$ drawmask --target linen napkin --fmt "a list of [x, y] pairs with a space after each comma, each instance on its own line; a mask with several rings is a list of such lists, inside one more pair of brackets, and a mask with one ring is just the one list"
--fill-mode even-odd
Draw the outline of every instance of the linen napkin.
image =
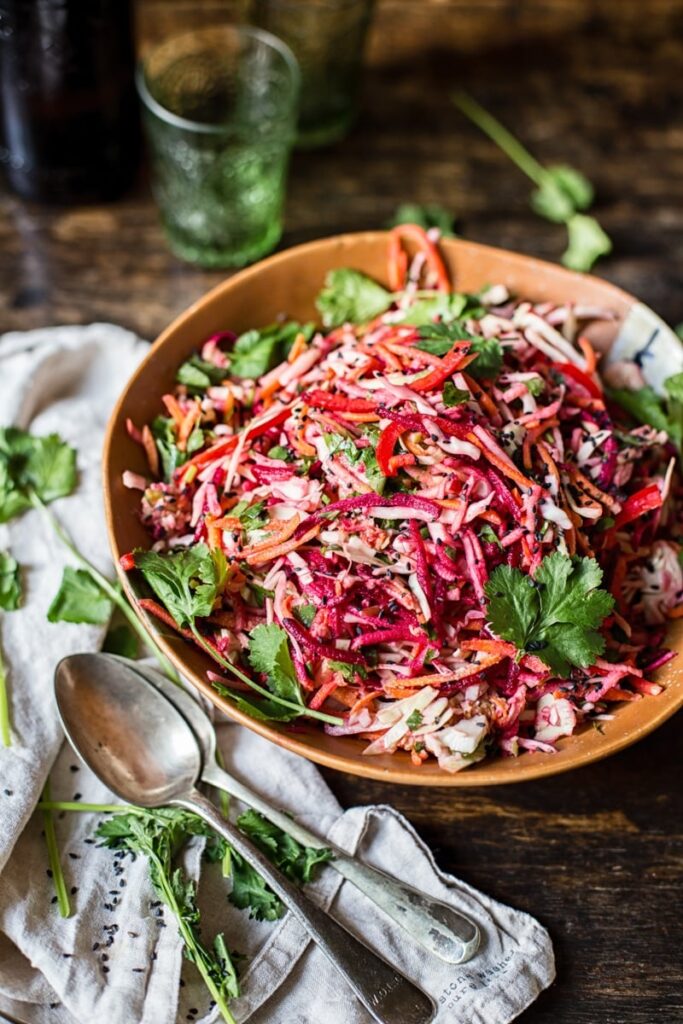
[[[112, 797], [63, 743], [52, 699], [52, 674], [59, 658], [72, 651], [98, 648], [103, 631], [94, 627], [47, 623], [45, 614], [67, 560], [34, 511], [0, 530], [0, 548], [10, 548], [24, 568], [25, 601], [21, 610], [1, 616], [1, 644], [8, 670], [13, 727], [13, 746], [0, 751], [0, 1011], [31, 1024], [166, 1024], [219, 1019], [193, 966], [182, 959], [182, 945], [170, 915], [159, 904], [149, 883], [145, 858], [123, 859], [92, 843], [98, 817], [83, 813], [61, 814], [57, 821], [57, 837], [74, 913], [68, 920], [58, 916], [44, 845], [41, 814], [33, 809], [49, 771], [54, 799], [110, 804]], [[440, 870], [410, 825], [390, 807], [355, 807], [344, 814], [314, 766], [237, 726], [220, 724], [217, 733], [228, 770], [331, 841], [457, 907], [476, 920], [483, 935], [481, 951], [469, 964], [453, 968], [426, 953], [328, 865], [307, 890], [343, 923], [434, 997], [439, 1023], [508, 1024], [554, 979], [553, 951], [547, 932], [531, 917], [499, 904]], [[81, 482], [77, 493], [53, 506], [86, 555], [106, 572], [108, 563], [99, 480], [100, 446], [110, 406], [146, 347], [132, 334], [112, 325], [98, 324], [83, 328], [56, 328], [0, 337], [0, 419], [43, 433], [56, 431], [78, 448]], [[199, 895], [205, 937], [223, 930], [229, 947], [245, 955], [240, 998], [231, 1005], [237, 1021], [255, 1024], [369, 1024], [371, 1018], [290, 914], [275, 923], [256, 922], [230, 904], [217, 865], [202, 865]], [[201, 842], [196, 841], [183, 852], [184, 865], [191, 877], [200, 877]]]

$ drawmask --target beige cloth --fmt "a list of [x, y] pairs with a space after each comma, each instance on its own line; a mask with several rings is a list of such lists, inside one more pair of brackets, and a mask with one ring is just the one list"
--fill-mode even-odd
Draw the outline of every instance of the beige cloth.
[[[2, 646], [9, 671], [14, 746], [0, 753], [0, 1010], [31, 1024], [161, 1024], [218, 1019], [194, 968], [186, 963], [172, 917], [156, 904], [143, 858], [119, 860], [90, 841], [97, 819], [90, 814], [67, 814], [57, 821], [57, 836], [75, 915], [65, 920], [58, 915], [47, 867], [41, 815], [32, 811], [50, 767], [53, 798], [111, 803], [111, 797], [63, 743], [52, 699], [52, 675], [57, 659], [74, 650], [97, 649], [103, 631], [90, 627], [46, 623], [45, 612], [57, 588], [65, 557], [32, 511], [0, 531], [0, 547], [10, 548], [24, 567], [27, 600], [21, 610], [1, 617]], [[343, 922], [432, 995], [439, 1007], [438, 1024], [506, 1024], [517, 1016], [554, 978], [553, 950], [547, 932], [532, 918], [495, 902], [437, 869], [430, 853], [407, 822], [389, 807], [356, 807], [344, 813], [313, 765], [236, 726], [220, 725], [219, 740], [229, 770], [315, 830], [380, 867], [451, 903], [477, 920], [484, 937], [481, 951], [469, 965], [450, 967], [411, 944], [409, 938], [332, 869], [326, 866], [309, 890]], [[53, 506], [87, 555], [105, 570], [108, 562], [101, 507], [99, 455], [104, 425], [113, 400], [144, 351], [144, 343], [115, 326], [100, 324], [84, 328], [59, 328], [0, 338], [0, 417], [44, 434], [55, 429], [79, 449], [81, 484], [77, 493]], [[247, 954], [240, 999], [233, 1004], [237, 1019], [255, 1024], [370, 1024], [369, 1016], [291, 915], [274, 924], [256, 922], [230, 905], [217, 866], [203, 866], [200, 893], [206, 937], [222, 929], [230, 948]], [[199, 875], [201, 847], [194, 845], [184, 853], [188, 872]]]

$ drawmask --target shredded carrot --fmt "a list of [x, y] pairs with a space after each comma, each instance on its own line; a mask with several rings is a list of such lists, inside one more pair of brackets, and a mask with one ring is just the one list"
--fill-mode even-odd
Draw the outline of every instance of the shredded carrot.
[[338, 687], [337, 679], [333, 676], [320, 686], [309, 702], [309, 707], [314, 710], [319, 709], [324, 703], [327, 698], [331, 696]]
[[273, 560], [285, 555], [306, 543], [315, 537], [320, 532], [321, 524], [316, 524], [312, 528], [299, 538], [292, 539], [281, 544], [277, 544], [267, 548], [262, 549], [246, 557], [246, 560], [249, 565], [256, 565]]
[[184, 418], [184, 414], [176, 398], [170, 394], [166, 394], [162, 396], [162, 401], [169, 414], [173, 419], [177, 427], [180, 427]]
[[582, 335], [577, 338], [577, 343], [583, 354], [586, 361], [586, 373], [590, 375], [595, 372], [597, 363], [596, 354], [588, 338]]
[[288, 363], [292, 363], [306, 350], [307, 346], [305, 335], [300, 331], [296, 336], [287, 358]]
[[155, 441], [149, 426], [145, 424], [141, 433], [141, 439], [145, 452], [152, 477], [157, 480], [159, 474], [159, 456]]
[[291, 518], [281, 521], [273, 521], [268, 525], [272, 532], [268, 538], [242, 550], [242, 556], [249, 556], [268, 549], [289, 539], [295, 531], [301, 521], [300, 513], [295, 513]]

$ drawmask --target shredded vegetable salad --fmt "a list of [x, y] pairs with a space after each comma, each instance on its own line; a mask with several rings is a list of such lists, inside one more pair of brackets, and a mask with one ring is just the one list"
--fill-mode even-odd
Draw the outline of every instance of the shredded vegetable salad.
[[[141, 428], [129, 421], [129, 434], [145, 448], [149, 474], [125, 473], [124, 484], [141, 491], [140, 517], [152, 536], [152, 550], [123, 556], [124, 569], [142, 572], [151, 592], [139, 605], [205, 649], [217, 663], [209, 679], [238, 707], [254, 716], [363, 739], [367, 755], [407, 751], [416, 767], [431, 757], [451, 773], [495, 753], [554, 752], [557, 741], [590, 720], [599, 730], [616, 702], [655, 697], [662, 689], [651, 674], [675, 655], [664, 646], [667, 619], [683, 612], [683, 572], [679, 555], [680, 482], [672, 431], [637, 423], [606, 392], [593, 348], [583, 333], [591, 320], [612, 318], [609, 309], [528, 301], [495, 284], [474, 295], [454, 292], [434, 232], [403, 224], [390, 234], [388, 289], [353, 269], [334, 270], [317, 300], [324, 328], [284, 321], [237, 336], [227, 330], [213, 336], [179, 369], [176, 389], [161, 397], [165, 414]], [[614, 394], [643, 385], [636, 364], [609, 367]]]

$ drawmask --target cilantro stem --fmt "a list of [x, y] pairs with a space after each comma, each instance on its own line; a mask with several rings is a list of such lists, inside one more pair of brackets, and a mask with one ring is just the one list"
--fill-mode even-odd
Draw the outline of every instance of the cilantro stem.
[[189, 625], [198, 644], [215, 660], [251, 688], [263, 696], [301, 715], [313, 718], [334, 725], [340, 725], [344, 722], [337, 716], [330, 715], [310, 709], [305, 705], [301, 705], [278, 696], [255, 682], [208, 644], [193, 622]]
[[146, 814], [144, 810], [133, 805], [121, 804], [104, 804], [88, 803], [77, 801], [54, 801], [44, 794], [44, 798], [37, 804], [38, 809], [45, 811], [63, 811], [97, 813], [133, 813]]
[[466, 116], [490, 138], [537, 186], [541, 186], [547, 174], [546, 170], [510, 132], [475, 100], [465, 92], [457, 92], [452, 95], [452, 100], [462, 113]]
[[106, 595], [121, 611], [144, 644], [150, 645], [155, 656], [165, 675], [172, 681], [179, 684], [180, 679], [175, 669], [137, 617], [124, 595], [79, 551], [68, 532], [35, 491], [31, 490], [28, 495], [34, 507], [42, 512], [58, 537], [77, 561]]
[[155, 874], [160, 893], [176, 918], [178, 928], [190, 958], [197, 968], [206, 986], [227, 1024], [237, 1024], [222, 994], [208, 970], [206, 964], [206, 952], [198, 941], [193, 929], [186, 920], [180, 907], [177, 902], [173, 889], [166, 874], [165, 867], [160, 858], [150, 852], [149, 857], [154, 864], [156, 869]]
[[5, 747], [11, 747], [11, 733], [6, 671], [2, 652], [0, 649], [0, 738]]
[[[70, 917], [72, 913], [60, 859], [55, 830], [52, 810], [43, 808], [44, 831], [49, 863], [57, 898], [60, 915], [64, 918]], [[45, 784], [43, 792], [43, 801], [51, 803], [50, 783], [48, 778]]]

